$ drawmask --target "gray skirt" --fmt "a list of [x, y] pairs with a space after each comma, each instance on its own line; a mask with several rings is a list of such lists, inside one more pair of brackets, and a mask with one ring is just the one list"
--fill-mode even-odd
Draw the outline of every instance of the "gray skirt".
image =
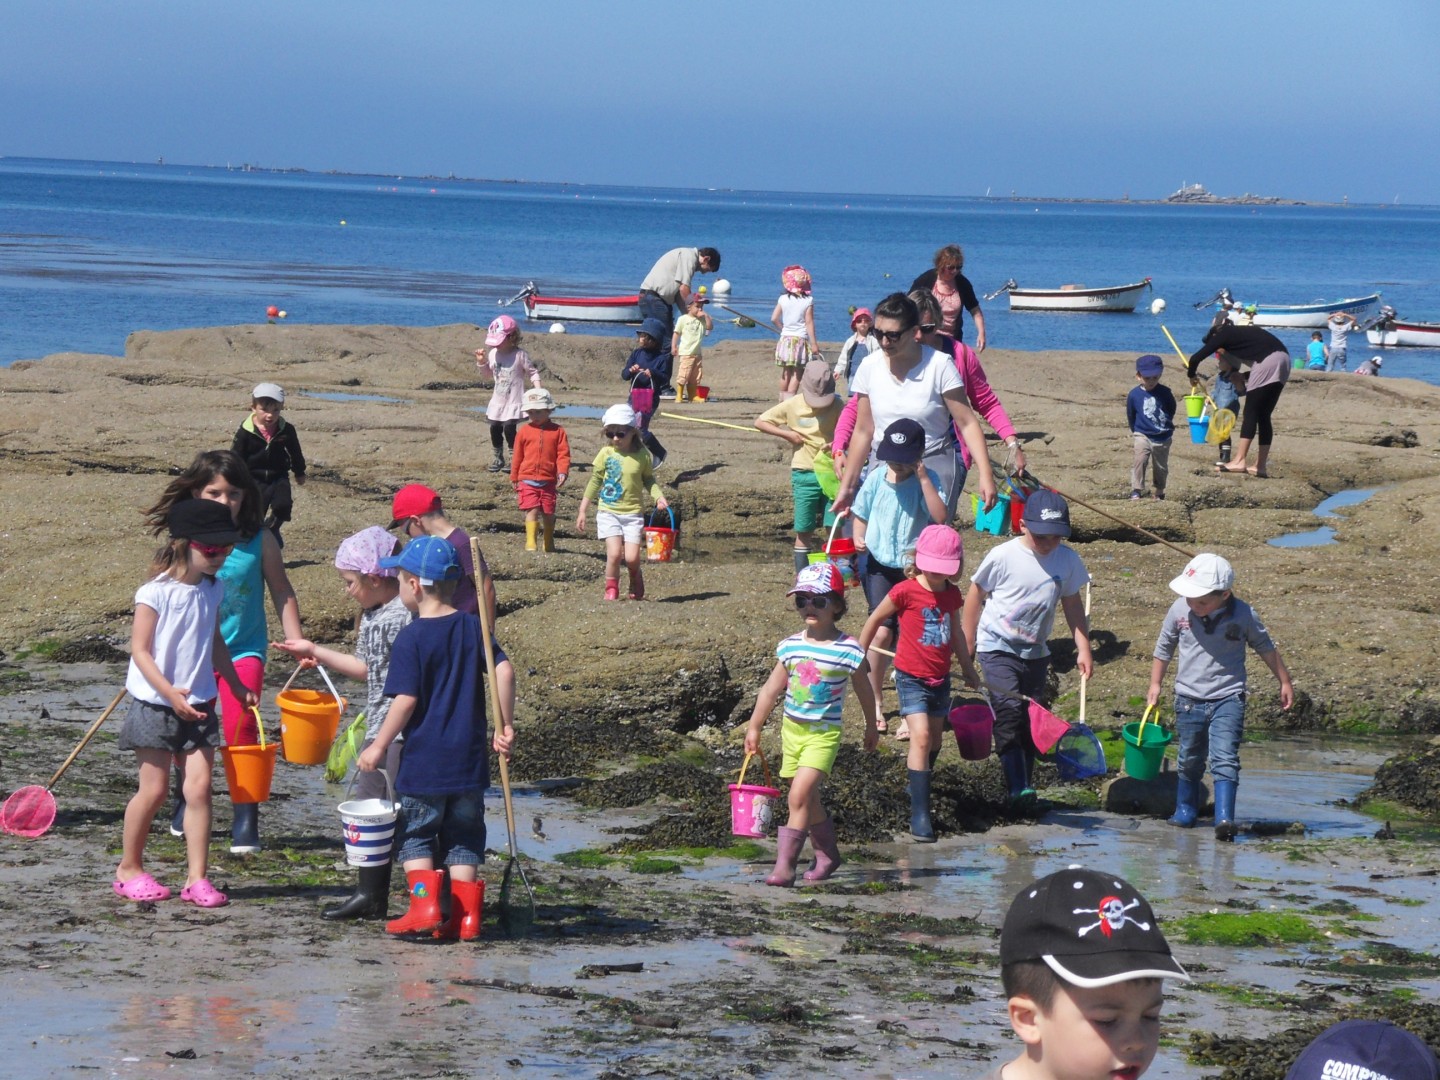
[[214, 748], [220, 743], [219, 724], [213, 700], [193, 707], [205, 713], [205, 717], [197, 721], [182, 720], [171, 707], [152, 704], [132, 697], [117, 745], [120, 750], [153, 749], [181, 753], [196, 749]]

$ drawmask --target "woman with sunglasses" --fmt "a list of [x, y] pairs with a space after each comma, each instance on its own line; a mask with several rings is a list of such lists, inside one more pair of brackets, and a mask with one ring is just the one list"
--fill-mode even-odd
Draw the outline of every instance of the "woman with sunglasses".
[[[170, 481], [158, 502], [146, 512], [146, 521], [158, 536], [172, 507], [191, 498], [221, 503], [229, 512], [240, 538], [216, 574], [226, 590], [220, 613], [220, 631], [242, 684], [258, 696], [262, 692], [269, 637], [264, 605], [267, 588], [285, 640], [303, 638], [298, 601], [286, 573], [281, 550], [270, 531], [263, 528], [263, 505], [260, 492], [242, 458], [230, 451], [201, 452], [183, 472]], [[259, 737], [256, 721], [248, 706], [222, 682], [220, 689], [220, 710], [226, 745], [255, 745]], [[258, 821], [259, 803], [233, 804], [231, 854], [251, 854], [261, 851]], [[177, 783], [175, 811], [171, 823], [172, 835], [182, 835], [186, 800]]]
[[821, 803], [821, 790], [833, 767], [840, 745], [845, 687], [848, 680], [860, 702], [865, 720], [864, 749], [873, 752], [878, 742], [876, 709], [864, 651], [857, 640], [839, 630], [836, 622], [846, 612], [843, 578], [834, 564], [823, 560], [802, 569], [789, 593], [806, 628], [784, 639], [776, 649], [778, 662], [759, 694], [745, 737], [746, 754], [757, 754], [765, 721], [783, 697], [781, 778], [789, 779], [788, 822], [777, 830], [777, 860], [765, 884], [786, 887], [794, 885], [797, 862], [808, 834], [816, 857], [812, 866], [802, 876], [813, 883], [830, 877], [841, 863], [833, 820]]
[[940, 330], [958, 341], [963, 340], [962, 313], [968, 310], [975, 325], [976, 337], [974, 347], [976, 352], [983, 352], [986, 347], [986, 333], [984, 317], [971, 282], [960, 272], [964, 263], [963, 251], [959, 245], [951, 244], [938, 249], [934, 257], [934, 268], [921, 274], [910, 286], [910, 291], [921, 289], [931, 292], [939, 304], [942, 314]]

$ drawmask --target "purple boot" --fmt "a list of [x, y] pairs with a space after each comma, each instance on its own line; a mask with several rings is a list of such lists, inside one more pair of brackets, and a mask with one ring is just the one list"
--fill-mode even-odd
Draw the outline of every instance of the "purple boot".
[[793, 886], [796, 873], [796, 865], [807, 836], [807, 830], [796, 829], [781, 825], [777, 831], [777, 860], [771, 873], [765, 880], [766, 885], [788, 887]]

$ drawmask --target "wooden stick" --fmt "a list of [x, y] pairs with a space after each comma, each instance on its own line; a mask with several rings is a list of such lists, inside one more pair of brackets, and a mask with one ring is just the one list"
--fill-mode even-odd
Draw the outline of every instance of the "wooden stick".
[[126, 692], [123, 687], [110, 704], [88, 730], [78, 744], [46, 785], [47, 791], [54, 786], [117, 707], [125, 696]]
[[[1086, 714], [1086, 695], [1089, 676], [1082, 672], [1081, 679], [1079, 717], [1079, 723], [1084, 725]], [[1088, 637], [1090, 628], [1089, 620], [1091, 609], [1091, 584], [1087, 581], [1085, 588], [1084, 610], [1086, 621], [1086, 632]]]
[[717, 302], [716, 306], [752, 323], [756, 326], [763, 327], [770, 330], [778, 336], [780, 332], [772, 325], [768, 322], [756, 319], [753, 317]]
[[1194, 558], [1196, 553], [1180, 546], [1143, 527], [1100, 509], [1052, 485], [1041, 482], [1027, 471], [1023, 475], [1031, 481], [1069, 501], [1084, 507], [1099, 515], [1144, 535], [1184, 555], [1187, 559]]

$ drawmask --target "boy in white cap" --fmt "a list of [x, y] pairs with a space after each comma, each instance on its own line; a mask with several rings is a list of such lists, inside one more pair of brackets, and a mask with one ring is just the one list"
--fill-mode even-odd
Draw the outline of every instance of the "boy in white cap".
[[283, 546], [280, 528], [292, 518], [293, 498], [289, 477], [293, 473], [296, 484], [303, 486], [306, 478], [306, 464], [295, 428], [281, 416], [286, 396], [282, 387], [272, 382], [262, 382], [252, 389], [251, 411], [233, 437], [231, 451], [244, 460], [261, 492], [266, 526], [273, 534], [278, 544]]
[[1025, 1046], [1020, 1055], [985, 1074], [986, 1080], [1136, 1080], [1151, 1065], [1158, 1049], [1159, 1017], [1164, 1002], [1163, 979], [1190, 977], [1174, 958], [1149, 904], [1131, 884], [1113, 875], [1074, 866], [1031, 883], [1016, 896], [1007, 912], [1000, 938], [1001, 977], [1012, 1027]]
[[686, 313], [675, 322], [671, 351], [676, 360], [675, 397], [677, 403], [696, 399], [696, 391], [703, 377], [702, 348], [703, 338], [713, 330], [713, 320], [704, 310], [709, 298], [697, 293], [690, 296]]
[[543, 551], [553, 553], [557, 490], [565, 484], [570, 470], [570, 450], [566, 431], [550, 419], [556, 405], [550, 392], [543, 388], [532, 388], [524, 393], [523, 406], [529, 422], [518, 430], [512, 450], [511, 480], [515, 487], [520, 509], [525, 512], [526, 550], [537, 551], [537, 534], [543, 525]]
[[800, 383], [800, 393], [781, 402], [760, 415], [753, 423], [759, 431], [778, 438], [795, 447], [790, 464], [795, 538], [794, 563], [797, 574], [807, 564], [810, 552], [818, 549], [814, 531], [831, 523], [828, 498], [816, 473], [816, 454], [829, 451], [843, 406], [835, 391], [835, 378], [825, 360], [811, 360], [805, 366]]
[[1258, 614], [1233, 594], [1234, 573], [1230, 563], [1218, 554], [1200, 553], [1169, 585], [1180, 596], [1167, 611], [1155, 648], [1147, 704], [1156, 706], [1170, 661], [1179, 653], [1175, 682], [1175, 712], [1179, 749], [1176, 811], [1168, 822], [1179, 827], [1192, 828], [1198, 815], [1202, 778], [1208, 761], [1214, 785], [1214, 829], [1217, 840], [1232, 841], [1236, 833], [1234, 812], [1239, 770], [1238, 750], [1243, 733], [1247, 692], [1246, 645], [1254, 649], [1279, 681], [1281, 709], [1290, 709], [1295, 697], [1289, 673]]

